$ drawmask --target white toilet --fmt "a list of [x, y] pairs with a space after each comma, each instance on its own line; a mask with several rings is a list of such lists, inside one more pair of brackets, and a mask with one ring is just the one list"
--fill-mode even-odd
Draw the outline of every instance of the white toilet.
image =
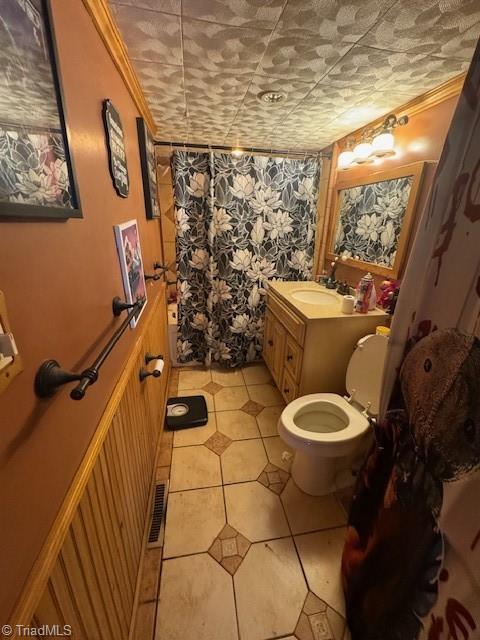
[[303, 396], [289, 403], [280, 416], [278, 427], [279, 434], [283, 441], [296, 451], [291, 470], [293, 479], [299, 488], [307, 494], [318, 496], [328, 494], [335, 490], [335, 475], [350, 464], [361, 444], [367, 437], [370, 427], [368, 417], [378, 415], [384, 364], [387, 350], [388, 337], [381, 335], [368, 335], [359, 340], [349, 362], [346, 375], [346, 389], [350, 397], [346, 398], [332, 393], [317, 393]]

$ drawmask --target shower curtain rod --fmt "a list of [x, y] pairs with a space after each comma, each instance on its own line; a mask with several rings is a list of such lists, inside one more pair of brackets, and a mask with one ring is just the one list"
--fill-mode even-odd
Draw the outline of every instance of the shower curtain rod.
[[269, 149], [254, 147], [236, 147], [221, 145], [195, 144], [189, 143], [177, 142], [155, 141], [153, 145], [166, 147], [188, 149], [194, 149], [215, 150], [231, 152], [239, 148], [246, 152], [267, 154], [271, 155], [288, 156], [311, 157], [326, 158], [330, 159], [332, 156], [332, 152], [317, 152], [301, 150], [296, 151], [273, 149]]

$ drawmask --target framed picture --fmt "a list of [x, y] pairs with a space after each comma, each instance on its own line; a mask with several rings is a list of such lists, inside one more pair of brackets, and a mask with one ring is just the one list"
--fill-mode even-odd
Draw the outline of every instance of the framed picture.
[[103, 100], [103, 107], [102, 114], [104, 122], [107, 148], [109, 161], [109, 168], [114, 188], [117, 193], [120, 197], [126, 198], [129, 193], [129, 178], [125, 147], [125, 141], [123, 128], [120, 116], [110, 99]]
[[345, 256], [347, 265], [361, 268], [383, 276], [397, 278], [401, 270], [416, 207], [425, 163], [419, 162], [404, 167], [372, 174], [365, 178], [342, 182], [337, 185], [332, 203], [334, 214], [328, 246], [328, 258], [332, 259], [336, 256]]
[[69, 134], [65, 122], [60, 81], [55, 62], [56, 54], [51, 17], [47, 0], [2, 0], [0, 27], [0, 148], [0, 218], [38, 218], [61, 219], [82, 216], [71, 156], [69, 152]]
[[157, 182], [157, 177], [154, 142], [143, 118], [139, 117], [137, 120], [137, 127], [142, 175], [146, 214], [148, 219], [160, 218], [160, 210], [158, 201]]
[[[114, 227], [116, 241], [125, 293], [125, 298], [128, 303], [133, 303], [140, 299], [147, 299], [143, 265], [138, 229], [136, 220], [131, 220]], [[131, 322], [132, 329], [136, 326], [142, 312], [146, 305], [145, 304]]]

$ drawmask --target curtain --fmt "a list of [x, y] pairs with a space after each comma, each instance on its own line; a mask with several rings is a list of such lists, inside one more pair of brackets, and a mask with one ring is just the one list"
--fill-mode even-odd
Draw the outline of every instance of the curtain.
[[279, 280], [305, 280], [311, 277], [313, 262], [316, 219], [316, 206], [320, 168], [315, 159], [300, 160], [246, 155], [236, 159], [231, 154], [175, 152], [173, 159], [173, 176], [175, 193], [178, 309], [179, 332], [178, 357], [180, 362], [199, 361], [209, 365], [213, 360], [229, 368], [261, 358], [266, 294], [269, 282]]
[[381, 423], [375, 428], [376, 442], [360, 474], [353, 498], [342, 565], [348, 620], [353, 640], [472, 640], [480, 637], [480, 520], [478, 514], [480, 487], [480, 203], [480, 51], [477, 47], [444, 147], [428, 203], [421, 220], [395, 311], [384, 381]]

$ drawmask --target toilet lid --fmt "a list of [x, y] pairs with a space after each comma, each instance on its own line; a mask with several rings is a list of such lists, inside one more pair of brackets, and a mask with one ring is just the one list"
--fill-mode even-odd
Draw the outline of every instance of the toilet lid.
[[388, 342], [388, 337], [381, 335], [368, 335], [359, 340], [349, 362], [346, 375], [346, 388], [349, 395], [353, 397], [354, 401], [366, 409], [370, 402], [369, 413], [377, 416], [379, 408], [383, 374]]

